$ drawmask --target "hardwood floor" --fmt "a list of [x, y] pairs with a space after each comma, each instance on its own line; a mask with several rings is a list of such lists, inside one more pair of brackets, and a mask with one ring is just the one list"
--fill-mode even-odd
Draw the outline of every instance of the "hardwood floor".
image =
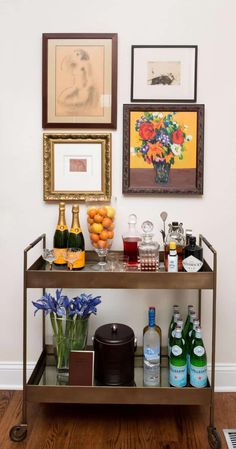
[[[188, 406], [184, 407], [170, 406], [95, 406], [29, 404], [27, 409], [28, 413], [28, 431], [27, 438], [21, 443], [12, 442], [9, 438], [9, 431], [12, 426], [21, 422], [22, 392], [0, 391], [0, 449], [118, 449], [209, 449], [206, 428], [209, 423], [209, 408]], [[227, 448], [221, 428], [236, 428], [236, 393], [215, 393], [215, 424], [222, 438], [222, 449]]]

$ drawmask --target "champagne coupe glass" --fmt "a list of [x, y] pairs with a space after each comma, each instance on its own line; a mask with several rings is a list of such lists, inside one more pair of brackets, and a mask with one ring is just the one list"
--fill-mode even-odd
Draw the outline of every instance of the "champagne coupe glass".
[[56, 259], [56, 257], [54, 253], [54, 249], [50, 249], [46, 248], [47, 249], [43, 249], [43, 251], [42, 256], [44, 260], [48, 262], [50, 266], [50, 270], [52, 270], [52, 264], [55, 259]]
[[114, 231], [115, 209], [112, 205], [105, 205], [98, 202], [96, 203], [87, 200], [87, 215], [88, 229], [91, 243], [99, 258], [97, 265], [92, 266], [92, 270], [97, 271], [105, 271], [106, 265], [107, 264], [106, 259], [107, 254], [112, 245], [114, 235]]
[[77, 259], [78, 261], [81, 251], [81, 250], [77, 248], [68, 248], [65, 255], [65, 259], [68, 263], [68, 267], [71, 271], [73, 268], [73, 264]]

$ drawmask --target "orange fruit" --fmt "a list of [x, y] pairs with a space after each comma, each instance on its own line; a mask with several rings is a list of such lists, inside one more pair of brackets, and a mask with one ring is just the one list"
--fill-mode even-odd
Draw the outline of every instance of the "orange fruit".
[[98, 248], [107, 248], [107, 241], [101, 240], [100, 239], [97, 243]]
[[96, 223], [100, 223], [104, 220], [103, 219], [102, 215], [98, 214], [97, 213], [94, 217], [94, 220]]
[[103, 240], [107, 240], [108, 236], [108, 231], [104, 230], [100, 233], [100, 239]]
[[102, 232], [103, 228], [102, 224], [100, 223], [93, 223], [90, 228], [89, 231], [93, 233], [100, 234]]
[[96, 248], [98, 247], [98, 244], [95, 242], [94, 243], [93, 241], [92, 246]]
[[115, 225], [113, 222], [109, 227], [108, 230], [111, 231], [114, 229]]
[[98, 242], [99, 238], [98, 234], [92, 233], [90, 233], [90, 237], [91, 241], [96, 242]]
[[112, 231], [107, 231], [108, 237], [106, 238], [111, 239], [113, 239], [114, 235], [114, 232]]
[[104, 207], [100, 207], [98, 210], [98, 214], [99, 214], [104, 217], [106, 216], [107, 212], [106, 208]]
[[90, 218], [92, 218], [96, 215], [97, 211], [97, 209], [95, 208], [91, 208], [87, 210], [89, 211], [87, 212]]
[[93, 224], [94, 221], [93, 218], [88, 217], [87, 220], [87, 221], [89, 224]]
[[106, 217], [102, 220], [102, 224], [105, 228], [109, 228], [111, 226], [112, 222], [112, 220], [110, 218]]

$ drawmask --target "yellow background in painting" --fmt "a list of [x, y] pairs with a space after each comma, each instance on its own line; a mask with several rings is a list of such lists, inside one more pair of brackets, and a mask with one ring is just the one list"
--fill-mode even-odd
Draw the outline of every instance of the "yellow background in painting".
[[[197, 140], [197, 112], [177, 112], [174, 116], [174, 121], [181, 125], [187, 125], [186, 134], [192, 136], [192, 140], [188, 142], [185, 142], [185, 150], [183, 153], [183, 159], [179, 161], [178, 157], [175, 157], [175, 163], [171, 166], [174, 168], [196, 168]], [[135, 131], [135, 121], [141, 117], [145, 113], [141, 111], [137, 112], [131, 111], [130, 116], [130, 147], [140, 146], [141, 141], [140, 140], [138, 132]], [[153, 168], [151, 164], [149, 164], [143, 160], [143, 158], [131, 153], [130, 156], [130, 168]], [[169, 112], [164, 111], [163, 115], [169, 114]], [[157, 107], [156, 112], [159, 112]]]

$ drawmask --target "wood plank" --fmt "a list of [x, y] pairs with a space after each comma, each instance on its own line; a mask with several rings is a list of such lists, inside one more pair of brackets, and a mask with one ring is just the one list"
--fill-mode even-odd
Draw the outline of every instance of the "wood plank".
[[[8, 435], [10, 428], [21, 421], [22, 392], [0, 392], [0, 410], [4, 411], [0, 416], [0, 447], [6, 449], [112, 449], [209, 449], [206, 429], [209, 422], [209, 407], [191, 406], [145, 406], [86, 405], [82, 406], [61, 404], [31, 404], [27, 407], [28, 415], [28, 436], [24, 442], [16, 443], [10, 441]], [[215, 393], [215, 424], [222, 437], [222, 449], [227, 449], [221, 428], [236, 428], [235, 418], [236, 414], [236, 393]]]

